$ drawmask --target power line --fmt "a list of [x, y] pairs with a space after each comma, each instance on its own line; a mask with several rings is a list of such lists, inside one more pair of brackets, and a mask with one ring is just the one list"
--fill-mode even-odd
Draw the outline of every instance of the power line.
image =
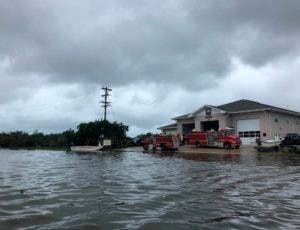
[[112, 103], [108, 102], [108, 99], [107, 101], [109, 94], [109, 92], [113, 90], [111, 89], [106, 86], [107, 87], [102, 87], [102, 90], [104, 90], [104, 94], [102, 95], [101, 95], [104, 99], [105, 100], [100, 102], [104, 105], [101, 106], [104, 107], [104, 121], [106, 121], [107, 113], [107, 109], [111, 104]]

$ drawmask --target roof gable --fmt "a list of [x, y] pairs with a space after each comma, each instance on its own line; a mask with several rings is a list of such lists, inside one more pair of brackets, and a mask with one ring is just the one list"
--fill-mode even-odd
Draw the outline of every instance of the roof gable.
[[188, 119], [193, 118], [199, 115], [203, 115], [205, 114], [200, 114], [207, 108], [211, 108], [213, 113], [217, 113], [216, 112], [220, 113], [224, 113], [227, 111], [224, 111], [214, 106], [209, 105], [205, 105], [195, 111], [191, 113], [180, 116], [173, 118], [171, 119], [175, 120]]
[[209, 105], [205, 105], [203, 106], [197, 110], [192, 113], [194, 116], [201, 115], [205, 115], [205, 111], [207, 108], [211, 108], [212, 110], [212, 112], [213, 114], [218, 113], [224, 113], [225, 111], [214, 106]]

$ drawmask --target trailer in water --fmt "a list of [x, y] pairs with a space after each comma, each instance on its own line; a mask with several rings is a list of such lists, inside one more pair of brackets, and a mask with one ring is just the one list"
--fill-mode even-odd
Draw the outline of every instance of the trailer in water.
[[[99, 142], [97, 146], [71, 146], [70, 149], [72, 152], [87, 153], [97, 153], [104, 149], [106, 148], [104, 147], [110, 147], [111, 145], [111, 139], [106, 138], [99, 141]], [[102, 141], [102, 145], [101, 143]]]
[[95, 153], [100, 152], [103, 148], [103, 146], [71, 146], [70, 148], [72, 152], [87, 153]]

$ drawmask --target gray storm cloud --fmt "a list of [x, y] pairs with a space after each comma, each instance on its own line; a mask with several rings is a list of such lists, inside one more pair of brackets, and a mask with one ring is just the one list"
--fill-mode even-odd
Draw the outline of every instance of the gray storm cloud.
[[[115, 89], [120, 89], [119, 95], [129, 90], [134, 91], [141, 89], [136, 95], [130, 95], [128, 101], [121, 97], [113, 100], [112, 116], [116, 119], [123, 120], [139, 129], [153, 127], [173, 116], [201, 105], [205, 100], [221, 98], [233, 99], [242, 95], [245, 88], [238, 85], [247, 85], [247, 79], [233, 81], [236, 90], [227, 90], [233, 95], [212, 95], [212, 90], [222, 86], [224, 82], [235, 74], [243, 74], [243, 71], [234, 71], [236, 59], [246, 71], [251, 68], [258, 70], [280, 65], [286, 72], [273, 73], [279, 80], [281, 76], [298, 76], [298, 71], [290, 73], [285, 65], [294, 62], [294, 69], [298, 69], [299, 48], [300, 30], [300, 1], [296, 0], [276, 1], [242, 0], [219, 1], [177, 0], [157, 1], [133, 0], [126, 1], [116, 0], [56, 1], [20, 0], [0, 1], [0, 116], [6, 115], [1, 124], [10, 124], [6, 130], [21, 122], [27, 126], [42, 126], [58, 116], [55, 111], [48, 109], [47, 119], [39, 120], [37, 116], [29, 118], [17, 117], [9, 123], [5, 121], [11, 115], [2, 108], [14, 107], [19, 111], [23, 102], [27, 106], [44, 100], [50, 102], [60, 100], [56, 92], [66, 91], [60, 98], [67, 98], [71, 118], [84, 102], [75, 99], [84, 95], [98, 97], [101, 92], [96, 91], [100, 86], [106, 84]], [[69, 119], [67, 115], [54, 122], [58, 126], [66, 124], [63, 128], [82, 120], [79, 115], [70, 122], [63, 122]], [[150, 105], [143, 102], [143, 88], [145, 94], [149, 94]], [[88, 110], [92, 105], [86, 104], [86, 114], [94, 114], [100, 111]], [[197, 99], [197, 103], [189, 100], [190, 94]], [[127, 104], [134, 108], [134, 113], [129, 110]], [[272, 86], [279, 90], [281, 85]], [[269, 91], [262, 94], [266, 98]], [[33, 112], [28, 108], [27, 115]], [[283, 84], [290, 84], [288, 80]], [[180, 105], [181, 111], [177, 111]]]
[[0, 56], [10, 58], [9, 74], [13, 76], [22, 73], [38, 74], [51, 82], [88, 82], [106, 83], [117, 86], [139, 81], [163, 83], [171, 83], [197, 89], [207, 87], [214, 80], [224, 76], [230, 68], [232, 57], [236, 57], [252, 65], [260, 66], [286, 55], [297, 54], [299, 37], [300, 5], [299, 1], [176, 1], [125, 1], [84, 1], [80, 2], [68, 1], [1, 1], [0, 6]]

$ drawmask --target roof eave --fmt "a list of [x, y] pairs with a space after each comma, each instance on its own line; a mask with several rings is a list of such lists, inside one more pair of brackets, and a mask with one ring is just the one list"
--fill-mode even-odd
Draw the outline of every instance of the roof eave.
[[292, 111], [288, 111], [280, 109], [273, 108], [270, 110], [274, 111], [287, 114], [293, 115], [299, 117], [300, 117], [300, 113]]
[[172, 124], [159, 127], [156, 129], [177, 129], [177, 123]]
[[263, 109], [256, 109], [248, 110], [240, 111], [232, 112], [228, 112], [228, 114], [234, 114], [247, 113], [254, 112], [269, 111], [274, 111], [278, 112], [292, 115], [297, 116], [299, 116], [300, 118], [300, 113], [295, 112], [291, 111], [287, 111], [279, 109], [273, 108], [265, 108]]
[[156, 129], [161, 130], [177, 130], [177, 127], [174, 127], [170, 128], [172, 127], [166, 128], [160, 127]]
[[228, 114], [237, 114], [244, 113], [257, 112], [269, 110], [271, 110], [271, 108], [266, 108], [262, 109], [256, 109], [248, 110], [238, 111], [228, 112]]
[[196, 116], [193, 115], [188, 115], [190, 116], [181, 117], [183, 116], [176, 117], [171, 119], [176, 121], [178, 120], [181, 120], [193, 118]]

